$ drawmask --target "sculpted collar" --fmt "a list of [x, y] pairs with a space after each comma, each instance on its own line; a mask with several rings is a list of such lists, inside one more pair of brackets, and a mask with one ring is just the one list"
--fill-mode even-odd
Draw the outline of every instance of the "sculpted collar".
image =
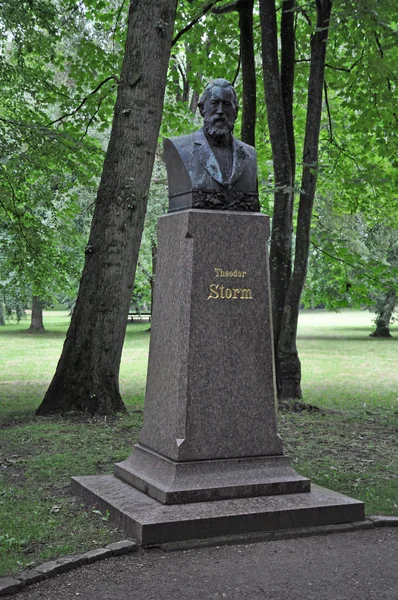
[[205, 169], [213, 179], [223, 186], [230, 186], [238, 180], [242, 174], [246, 166], [245, 162], [248, 157], [248, 155], [243, 145], [240, 141], [233, 137], [233, 163], [231, 175], [228, 180], [224, 180], [222, 173], [216, 158], [205, 136], [203, 129], [202, 129], [194, 133], [194, 154]]

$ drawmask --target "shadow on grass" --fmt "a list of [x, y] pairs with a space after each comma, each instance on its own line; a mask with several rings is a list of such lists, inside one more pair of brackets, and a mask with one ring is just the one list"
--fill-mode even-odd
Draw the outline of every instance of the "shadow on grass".
[[386, 342], [391, 343], [398, 343], [398, 337], [385, 338], [383, 337], [373, 337], [369, 334], [361, 335], [329, 335], [325, 334], [321, 335], [316, 335], [310, 334], [300, 333], [297, 335], [297, 339], [315, 340], [326, 341], [342, 341], [340, 342], [353, 341], [370, 342], [377, 343], [379, 342], [384, 343]]
[[60, 331], [56, 331], [46, 330], [38, 332], [33, 332], [27, 329], [21, 330], [8, 330], [2, 331], [0, 328], [0, 337], [5, 336], [12, 337], [17, 336], [21, 337], [25, 336], [30, 339], [34, 338], [38, 338], [42, 337], [48, 339], [57, 339], [64, 338], [66, 334], [65, 330]]
[[125, 338], [131, 339], [140, 338], [145, 341], [149, 339], [150, 331], [150, 324], [146, 323], [142, 324], [128, 324], [125, 334]]

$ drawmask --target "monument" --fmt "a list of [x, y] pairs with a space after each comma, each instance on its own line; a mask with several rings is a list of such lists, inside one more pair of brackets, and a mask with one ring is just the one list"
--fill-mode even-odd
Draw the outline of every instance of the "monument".
[[283, 451], [282, 441], [278, 433], [276, 403], [267, 244], [269, 235], [269, 218], [259, 212], [255, 149], [234, 138], [233, 129], [238, 109], [236, 92], [227, 80], [215, 79], [204, 91], [198, 106], [205, 122], [201, 130], [189, 135], [165, 140], [164, 147], [169, 185], [169, 213], [158, 220], [158, 255], [145, 404], [143, 429], [130, 457], [116, 465], [113, 476], [74, 477], [72, 482], [76, 490], [92, 503], [110, 511], [111, 519], [146, 546], [202, 538], [271, 532], [276, 530], [359, 521], [364, 519], [363, 503], [315, 486], [293, 469]]

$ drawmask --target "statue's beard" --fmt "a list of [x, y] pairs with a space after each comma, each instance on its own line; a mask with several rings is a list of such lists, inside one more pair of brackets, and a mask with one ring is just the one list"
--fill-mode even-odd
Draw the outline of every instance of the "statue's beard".
[[227, 145], [231, 143], [232, 139], [233, 125], [225, 119], [221, 119], [216, 115], [209, 117], [205, 117], [204, 122], [204, 130], [206, 134], [212, 138], [217, 145]]

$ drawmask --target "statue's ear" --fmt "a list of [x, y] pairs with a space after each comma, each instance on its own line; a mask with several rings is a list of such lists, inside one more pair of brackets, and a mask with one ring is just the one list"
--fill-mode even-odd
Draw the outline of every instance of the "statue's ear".
[[199, 111], [201, 116], [203, 117], [205, 116], [204, 111], [204, 109], [203, 102], [199, 102], [198, 105]]

